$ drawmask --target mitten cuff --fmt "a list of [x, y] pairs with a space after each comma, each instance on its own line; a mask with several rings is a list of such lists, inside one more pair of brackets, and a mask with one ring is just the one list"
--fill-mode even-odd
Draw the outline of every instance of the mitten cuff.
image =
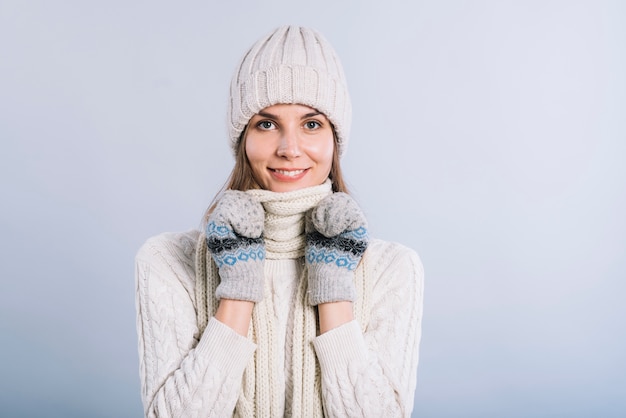
[[355, 302], [356, 297], [356, 289], [353, 281], [354, 273], [345, 269], [338, 269], [337, 267], [323, 264], [314, 264], [308, 266], [309, 282], [309, 287], [308, 292], [309, 304], [315, 306], [322, 303], [345, 301]]
[[262, 260], [255, 260], [242, 261], [238, 260], [233, 265], [223, 264], [219, 269], [219, 273], [221, 281], [216, 290], [216, 299], [231, 299], [258, 302], [263, 299], [264, 266]]

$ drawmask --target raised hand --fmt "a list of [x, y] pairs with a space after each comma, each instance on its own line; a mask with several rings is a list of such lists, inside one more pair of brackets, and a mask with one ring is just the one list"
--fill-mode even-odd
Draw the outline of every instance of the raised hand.
[[216, 290], [216, 299], [230, 299], [257, 302], [263, 299], [263, 284], [264, 280], [263, 263], [265, 256], [265, 248], [262, 235], [264, 224], [264, 211], [262, 205], [251, 196], [242, 191], [228, 190], [223, 195], [210, 215], [206, 229], [207, 245], [218, 268], [221, 281]]
[[305, 258], [308, 269], [308, 288], [309, 304], [314, 305], [327, 302], [354, 301], [356, 293], [353, 281], [353, 273], [368, 245], [367, 223], [363, 213], [353, 198], [344, 193], [335, 193], [323, 199], [307, 216], [306, 225], [306, 241]]

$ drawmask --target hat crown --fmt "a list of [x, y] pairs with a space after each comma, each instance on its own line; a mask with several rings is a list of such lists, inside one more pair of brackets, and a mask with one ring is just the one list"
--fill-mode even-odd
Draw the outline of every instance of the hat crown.
[[258, 41], [248, 52], [243, 59], [238, 72], [236, 81], [240, 82], [254, 73], [272, 68], [280, 65], [310, 67], [323, 71], [340, 79], [344, 82], [345, 78], [341, 64], [331, 45], [318, 32], [313, 29], [295, 26], [283, 26]]

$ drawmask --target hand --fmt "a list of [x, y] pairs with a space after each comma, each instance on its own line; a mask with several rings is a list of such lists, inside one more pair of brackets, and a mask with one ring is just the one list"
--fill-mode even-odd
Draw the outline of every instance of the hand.
[[316, 305], [322, 303], [344, 301], [355, 301], [356, 293], [353, 281], [353, 273], [368, 245], [367, 223], [364, 215], [354, 199], [344, 193], [335, 193], [323, 199], [308, 215], [306, 222], [306, 239], [305, 258], [308, 271], [308, 286], [309, 304]]
[[263, 284], [264, 280], [263, 261], [265, 257], [265, 248], [262, 235], [264, 224], [264, 211], [262, 205], [251, 196], [244, 192], [233, 190], [226, 190], [209, 217], [206, 229], [207, 245], [218, 268], [221, 281], [216, 290], [216, 299], [230, 299], [257, 302], [263, 299]]

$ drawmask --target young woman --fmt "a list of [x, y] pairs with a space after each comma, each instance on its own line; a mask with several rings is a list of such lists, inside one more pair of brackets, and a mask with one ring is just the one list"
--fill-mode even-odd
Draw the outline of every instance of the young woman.
[[137, 319], [143, 404], [147, 417], [362, 417], [408, 417], [412, 413], [422, 316], [423, 267], [415, 252], [398, 244], [369, 239], [365, 217], [356, 202], [347, 193], [339, 162], [349, 139], [351, 108], [343, 71], [334, 50], [319, 33], [306, 27], [281, 27], [251, 46], [233, 76], [229, 108], [230, 141], [236, 161], [227, 186], [207, 212], [204, 230], [160, 235], [147, 241], [136, 256]]

